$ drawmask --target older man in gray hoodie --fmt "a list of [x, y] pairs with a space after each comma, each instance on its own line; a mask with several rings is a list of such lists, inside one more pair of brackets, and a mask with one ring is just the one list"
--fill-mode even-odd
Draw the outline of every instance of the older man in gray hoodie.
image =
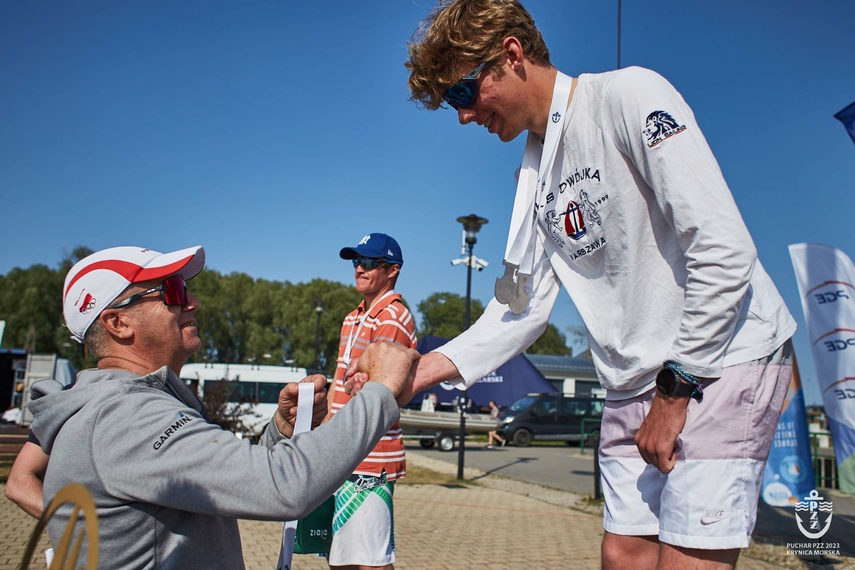
[[[97, 369], [83, 370], [73, 389], [61, 392], [59, 384], [48, 380], [38, 384], [30, 408], [35, 416], [32, 429], [51, 458], [43, 486], [45, 503], [69, 482], [83, 483], [95, 499], [100, 526], [99, 568], [174, 568], [236, 569], [244, 567], [237, 519], [293, 520], [305, 515], [333, 493], [399, 417], [398, 395], [409, 392], [417, 353], [379, 344], [359, 365], [373, 379], [359, 395], [329, 423], [291, 439], [297, 404], [297, 384], [288, 385], [280, 394], [279, 407], [259, 446], [237, 438], [208, 421], [198, 399], [175, 374], [201, 345], [194, 319], [199, 300], [187, 291], [186, 282], [204, 268], [204, 250], [199, 246], [165, 254], [137, 247], [119, 247], [98, 252], [78, 262], [68, 274], [63, 291], [63, 312], [74, 339], [84, 342], [98, 362]], [[314, 383], [313, 425], [326, 415], [325, 378], [316, 375], [305, 380]], [[70, 515], [70, 507], [63, 507], [48, 525], [53, 544], [57, 544]]]

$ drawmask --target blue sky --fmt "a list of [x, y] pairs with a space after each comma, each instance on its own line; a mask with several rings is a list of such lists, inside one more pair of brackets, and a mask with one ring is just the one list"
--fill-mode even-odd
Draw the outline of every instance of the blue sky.
[[[466, 268], [448, 263], [462, 253], [459, 216], [475, 213], [490, 220], [478, 236], [475, 254], [491, 265], [473, 276], [473, 297], [487, 302], [500, 269], [524, 136], [506, 145], [476, 126], [461, 127], [451, 111], [424, 112], [407, 99], [406, 42], [433, 5], [429, 0], [317, 1], [68, 1], [0, 2], [0, 185], [3, 219], [0, 229], [0, 273], [38, 263], [54, 266], [78, 244], [94, 249], [133, 244], [165, 251], [202, 243], [211, 269], [299, 283], [317, 277], [350, 283], [353, 269], [337, 253], [371, 231], [384, 231], [399, 239], [406, 259], [399, 289], [413, 306], [435, 291], [465, 292]], [[801, 327], [795, 339], [808, 401], [819, 402], [803, 315], [786, 245], [804, 241], [827, 243], [855, 256], [852, 225], [855, 146], [832, 114], [854, 101], [855, 3], [832, 0], [683, 2], [675, 0], [623, 0], [621, 66], [638, 65], [659, 71], [674, 84], [691, 106], [723, 170], [764, 263]], [[605, 71], [617, 67], [617, 1], [531, 0], [524, 2], [544, 34], [555, 65], [568, 75]], [[551, 319], [562, 330], [580, 321], [571, 301], [562, 294]]]

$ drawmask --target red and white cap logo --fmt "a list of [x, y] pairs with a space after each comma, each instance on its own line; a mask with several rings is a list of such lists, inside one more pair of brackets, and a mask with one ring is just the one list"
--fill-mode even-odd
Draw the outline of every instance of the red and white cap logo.
[[66, 277], [63, 293], [63, 312], [67, 327], [76, 341], [82, 342], [85, 333], [100, 313], [107, 307], [131, 284], [165, 278], [179, 273], [186, 281], [193, 278], [203, 269], [205, 262], [205, 251], [200, 245], [166, 254], [134, 246], [124, 246], [99, 251], [83, 259], [73, 266]]

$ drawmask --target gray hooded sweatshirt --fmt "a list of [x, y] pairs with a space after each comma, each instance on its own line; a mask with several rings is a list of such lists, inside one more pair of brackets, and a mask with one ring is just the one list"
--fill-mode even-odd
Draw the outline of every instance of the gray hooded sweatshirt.
[[[378, 383], [370, 383], [333, 419], [314, 430], [289, 439], [280, 435], [273, 421], [256, 446], [204, 420], [198, 398], [166, 367], [145, 376], [121, 370], [86, 370], [80, 373], [73, 389], [62, 391], [60, 384], [51, 380], [36, 383], [29, 408], [35, 416], [32, 429], [50, 459], [43, 487], [46, 504], [63, 486], [73, 482], [84, 484], [94, 498], [99, 518], [99, 569], [244, 569], [237, 519], [291, 521], [306, 515], [336, 490], [399, 417], [399, 410], [392, 392]], [[52, 542], [57, 544], [70, 514], [71, 506], [62, 507], [47, 526]]]

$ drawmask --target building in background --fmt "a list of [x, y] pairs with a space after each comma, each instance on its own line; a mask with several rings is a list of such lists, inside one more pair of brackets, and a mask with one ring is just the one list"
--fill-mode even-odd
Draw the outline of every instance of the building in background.
[[605, 391], [601, 388], [592, 359], [583, 357], [571, 357], [525, 353], [525, 356], [538, 371], [555, 387], [558, 392], [568, 394], [574, 394], [578, 396], [588, 396], [605, 397]]

